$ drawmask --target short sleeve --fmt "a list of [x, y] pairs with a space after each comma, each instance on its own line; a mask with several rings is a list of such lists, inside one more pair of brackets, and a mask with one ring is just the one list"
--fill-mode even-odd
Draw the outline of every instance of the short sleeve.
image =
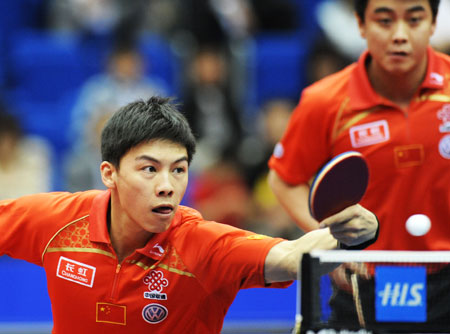
[[[6, 200], [0, 201], [0, 255], [4, 254], [42, 266], [42, 255], [48, 243], [52, 237], [67, 221], [71, 219], [71, 212], [78, 209], [82, 204], [76, 199], [80, 196], [62, 192], [55, 192], [30, 195], [11, 200]], [[90, 201], [85, 201], [85, 205], [89, 206]], [[84, 211], [89, 212], [85, 207]]]
[[287, 128], [280, 142], [276, 145], [273, 153], [269, 161], [269, 167], [277, 172], [284, 181], [290, 184], [298, 184], [308, 182], [319, 168], [322, 161], [326, 159], [327, 155], [327, 147], [328, 137], [325, 124], [320, 119], [322, 112], [302, 98], [299, 104], [295, 109], [292, 115]]
[[272, 247], [284, 239], [270, 237], [243, 230], [227, 225], [214, 222], [200, 222], [196, 224], [189, 224], [189, 232], [183, 233], [182, 242], [184, 243], [182, 256], [184, 262], [206, 290], [211, 292], [225, 286], [233, 286], [237, 289], [272, 286], [273, 287], [285, 287], [291, 282], [267, 285], [264, 279], [264, 265], [267, 254]]

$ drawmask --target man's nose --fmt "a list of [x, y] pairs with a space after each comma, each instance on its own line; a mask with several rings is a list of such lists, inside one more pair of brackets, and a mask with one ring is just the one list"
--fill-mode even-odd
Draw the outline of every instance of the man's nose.
[[407, 23], [403, 21], [400, 21], [396, 24], [395, 29], [393, 35], [393, 41], [398, 44], [401, 43], [405, 43], [408, 39], [408, 25]]
[[172, 196], [173, 194], [174, 188], [172, 183], [170, 174], [168, 173], [162, 172], [164, 173], [160, 173], [157, 177], [156, 192], [158, 196]]

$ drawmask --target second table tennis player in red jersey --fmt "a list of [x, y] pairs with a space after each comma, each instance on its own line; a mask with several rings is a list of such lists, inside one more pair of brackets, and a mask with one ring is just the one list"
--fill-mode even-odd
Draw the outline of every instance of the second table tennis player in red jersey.
[[[277, 145], [269, 162], [270, 169], [269, 183], [280, 201], [302, 229], [308, 231], [316, 229], [319, 223], [312, 218], [308, 210], [309, 181], [326, 161], [345, 151], [354, 150], [361, 152], [368, 162], [370, 173], [369, 185], [361, 204], [375, 213], [380, 221], [380, 234], [377, 241], [367, 249], [398, 250], [450, 250], [450, 56], [432, 50], [429, 41], [437, 24], [436, 20], [439, 4], [439, 0], [354, 0], [354, 7], [361, 35], [367, 41], [367, 49], [356, 62], [340, 71], [313, 84], [304, 90], [283, 138]], [[410, 216], [418, 213], [427, 215], [431, 221], [431, 229], [426, 235], [419, 237], [409, 234], [404, 225]]]
[[290, 241], [259, 235], [227, 225], [204, 220], [199, 212], [179, 204], [188, 185], [188, 168], [195, 151], [195, 140], [187, 121], [169, 99], [154, 97], [146, 101], [134, 102], [120, 109], [107, 123], [102, 133], [102, 160], [100, 172], [107, 191], [94, 190], [75, 193], [62, 192], [32, 195], [16, 199], [0, 201], [0, 255], [5, 254], [45, 267], [54, 323], [53, 334], [88, 333], [220, 333], [226, 312], [240, 289], [255, 287], [285, 287], [296, 277], [301, 254], [312, 249], [335, 249], [338, 241], [353, 245], [365, 244], [375, 238], [378, 225], [375, 215], [362, 207], [354, 206], [353, 215], [338, 214], [327, 219], [328, 228], [309, 233], [299, 239]]
[[[396, 0], [356, 0], [359, 26], [363, 37], [367, 40], [368, 50], [362, 54], [358, 62], [312, 85], [304, 90], [281, 142], [277, 145], [269, 162], [271, 186], [281, 202], [294, 217], [300, 228], [306, 231], [317, 229], [318, 223], [309, 214], [307, 202], [310, 180], [325, 162], [340, 153], [351, 150], [360, 151], [368, 161], [370, 173], [370, 184], [361, 203], [375, 212], [381, 223], [380, 237], [369, 249], [428, 250], [450, 249], [450, 57], [435, 51], [427, 44], [436, 24], [435, 19], [439, 1], [417, 0], [400, 1]], [[415, 213], [427, 214], [431, 221], [431, 229], [425, 236], [418, 238], [408, 233], [405, 227], [406, 220]], [[365, 2], [367, 7], [359, 8]]]

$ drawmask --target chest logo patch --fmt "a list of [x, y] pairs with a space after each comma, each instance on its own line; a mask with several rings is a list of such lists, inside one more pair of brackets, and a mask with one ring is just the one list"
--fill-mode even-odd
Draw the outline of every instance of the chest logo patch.
[[98, 302], [96, 312], [96, 322], [101, 322], [122, 325], [126, 325], [126, 306], [102, 302]]
[[424, 148], [422, 144], [411, 144], [413, 145], [396, 146], [394, 149], [394, 153], [396, 166], [400, 168], [416, 166], [423, 164], [424, 158], [425, 157]]
[[95, 267], [61, 256], [59, 259], [56, 276], [61, 278], [75, 283], [89, 287], [93, 286], [96, 269]]
[[387, 141], [390, 139], [390, 136], [388, 124], [386, 120], [382, 120], [374, 122], [355, 126], [350, 128], [349, 133], [352, 146], [355, 148], [367, 146]]
[[159, 304], [155, 304], [153, 303], [147, 305], [143, 308], [142, 313], [143, 319], [147, 322], [151, 324], [156, 324], [161, 322], [167, 318], [168, 312], [167, 308]]
[[444, 77], [438, 73], [435, 72], [431, 72], [430, 75], [430, 82], [433, 84], [442, 85], [444, 80]]
[[450, 159], [450, 134], [445, 136], [440, 140], [439, 147], [439, 151], [442, 157], [443, 157], [446, 159]]
[[450, 104], [446, 104], [438, 111], [437, 115], [438, 119], [442, 121], [442, 123], [439, 128], [440, 132], [443, 133], [449, 133], [450, 131]]
[[153, 247], [151, 251], [150, 250], [150, 254], [155, 255], [153, 256], [161, 257], [165, 252], [164, 248], [158, 243], [156, 243]]
[[165, 300], [167, 299], [167, 294], [162, 293], [163, 289], [169, 285], [169, 281], [165, 278], [162, 271], [151, 270], [148, 275], [144, 277], [143, 281], [145, 285], [147, 285], [149, 291], [144, 291], [144, 298], [148, 299]]

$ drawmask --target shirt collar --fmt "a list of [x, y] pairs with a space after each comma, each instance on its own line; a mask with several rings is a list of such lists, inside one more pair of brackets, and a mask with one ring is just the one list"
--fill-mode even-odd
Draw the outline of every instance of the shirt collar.
[[[356, 69], [352, 72], [349, 83], [350, 108], [353, 110], [363, 110], [371, 108], [378, 105], [393, 105], [390, 101], [377, 94], [371, 85], [368, 76], [365, 64], [370, 55], [367, 49], [360, 57], [356, 64]], [[428, 46], [427, 53], [428, 59], [427, 72], [424, 80], [418, 90], [427, 89], [439, 89], [443, 88], [444, 82], [443, 68], [441, 63], [432, 48]]]
[[109, 204], [110, 202], [111, 192], [110, 190], [106, 190], [95, 197], [92, 204], [90, 212], [90, 222], [89, 226], [90, 240], [94, 242], [110, 243], [110, 239], [108, 231], [107, 220]]
[[445, 77], [443, 63], [432, 49], [430, 46], [428, 49], [428, 66], [426, 75], [424, 80], [420, 88], [437, 89], [442, 89], [444, 86]]
[[[107, 217], [111, 195], [111, 190], [106, 190], [94, 198], [90, 212], [90, 226], [89, 224], [90, 240], [93, 242], [97, 242], [109, 244], [111, 243], [108, 231]], [[157, 260], [163, 256], [164, 256], [168, 243], [168, 236], [174, 228], [180, 224], [182, 220], [182, 209], [179, 207], [168, 229], [161, 233], [154, 234], [153, 236], [143, 248], [136, 250], [142, 254], [148, 256]]]
[[136, 251], [144, 255], [152, 258], [158, 260], [165, 256], [168, 250], [169, 240], [169, 236], [174, 228], [180, 224], [182, 220], [182, 214], [179, 206], [178, 209], [174, 216], [174, 217], [169, 227], [166, 231], [159, 233], [153, 235], [147, 243], [145, 247], [144, 247]]

